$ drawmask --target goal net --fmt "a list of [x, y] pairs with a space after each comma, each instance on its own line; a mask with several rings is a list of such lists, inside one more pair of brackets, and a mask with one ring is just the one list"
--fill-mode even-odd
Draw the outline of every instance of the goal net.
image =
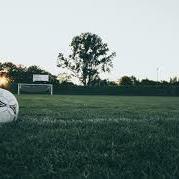
[[53, 95], [53, 85], [51, 84], [27, 84], [21, 83], [19, 84], [18, 85], [18, 95], [22, 94], [23, 93], [28, 94], [26, 93], [31, 94], [48, 94]]

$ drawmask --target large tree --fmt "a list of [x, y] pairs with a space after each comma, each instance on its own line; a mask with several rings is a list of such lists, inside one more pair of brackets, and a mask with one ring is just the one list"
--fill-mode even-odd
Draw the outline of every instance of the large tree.
[[93, 85], [93, 81], [100, 79], [100, 74], [106, 72], [110, 72], [110, 71], [113, 66], [112, 61], [113, 57], [117, 54], [114, 52], [110, 53], [109, 50], [108, 45], [102, 41], [102, 40], [98, 35], [90, 33], [82, 33], [82, 34], [73, 38], [71, 43], [70, 46], [72, 51], [70, 55], [66, 58], [62, 53], [59, 53], [58, 58], [58, 67], [64, 68], [69, 70], [68, 71], [72, 74], [70, 75], [77, 77], [84, 86], [89, 86]]

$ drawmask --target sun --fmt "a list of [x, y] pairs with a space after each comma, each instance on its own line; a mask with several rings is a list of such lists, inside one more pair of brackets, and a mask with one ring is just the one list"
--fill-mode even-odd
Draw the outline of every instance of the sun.
[[0, 87], [3, 87], [1, 86], [6, 87], [8, 85], [9, 81], [9, 79], [3, 76], [1, 77], [0, 78]]

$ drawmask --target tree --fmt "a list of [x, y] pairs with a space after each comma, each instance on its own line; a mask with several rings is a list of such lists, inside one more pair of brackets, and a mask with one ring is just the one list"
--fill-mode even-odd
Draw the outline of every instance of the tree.
[[115, 52], [109, 53], [109, 49], [107, 44], [103, 42], [101, 38], [98, 35], [90, 33], [82, 33], [82, 34], [73, 38], [72, 41], [70, 45], [72, 52], [66, 59], [63, 54], [59, 52], [58, 59], [58, 67], [68, 69], [72, 76], [77, 77], [81, 83], [85, 86], [89, 86], [93, 85], [93, 81], [100, 79], [100, 74], [104, 72], [110, 72], [110, 71], [113, 66], [112, 61], [113, 57], [117, 54]]
[[140, 84], [143, 86], [153, 86], [160, 85], [160, 82], [147, 79], [142, 79]]
[[25, 82], [24, 76], [26, 72], [26, 67], [25, 67], [21, 65], [18, 66], [14, 64], [11, 62], [4, 62], [6, 63], [2, 63], [1, 66], [1, 70], [4, 70], [5, 71], [7, 76], [11, 81], [12, 82], [17, 83], [21, 82]]
[[57, 77], [57, 78], [59, 81], [59, 83], [61, 83], [68, 82], [66, 83], [71, 82], [71, 76], [66, 73], [60, 73]]
[[38, 66], [34, 65], [31, 65], [33, 66], [29, 66], [27, 69], [26, 76], [26, 82], [31, 83], [32, 83], [33, 75], [34, 74], [44, 74], [49, 75], [49, 82], [55, 85], [58, 85], [59, 83], [58, 79], [57, 81], [57, 76], [53, 75], [47, 71], [42, 69]]
[[171, 76], [170, 80], [170, 84], [175, 85], [179, 84], [179, 81], [177, 77], [176, 76], [172, 78]]
[[39, 67], [35, 65], [31, 65], [33, 66], [29, 66], [27, 69], [25, 77], [27, 83], [32, 83], [33, 79], [33, 74], [45, 74], [49, 73], [43, 70]]
[[138, 81], [137, 78], [134, 76], [129, 77], [131, 78], [133, 86], [135, 86], [139, 85], [140, 81], [139, 83], [139, 79]]
[[119, 80], [120, 85], [125, 86], [132, 86], [133, 84], [133, 80], [130, 78], [132, 77], [124, 76]]

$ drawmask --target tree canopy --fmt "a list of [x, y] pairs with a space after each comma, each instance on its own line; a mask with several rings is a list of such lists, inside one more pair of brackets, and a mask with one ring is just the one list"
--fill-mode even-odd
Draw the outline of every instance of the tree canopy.
[[70, 55], [66, 58], [62, 53], [59, 53], [58, 58], [58, 67], [67, 69], [71, 74], [73, 76], [78, 78], [81, 83], [85, 86], [91, 86], [93, 85], [93, 81], [100, 79], [100, 74], [106, 72], [110, 72], [110, 71], [113, 66], [112, 59], [115, 57], [116, 53], [114, 52], [110, 53], [110, 51], [107, 44], [102, 41], [101, 37], [95, 34], [89, 33], [82, 33], [82, 34], [73, 38], [71, 43], [70, 46], [72, 51]]
[[33, 74], [48, 74], [50, 78], [50, 82], [53, 84], [57, 84], [58, 82], [57, 77], [46, 71], [35, 65], [29, 66], [30, 67], [26, 67], [23, 65], [16, 65], [11, 62], [7, 62], [3, 63], [0, 63], [0, 71], [1, 71], [6, 74], [6, 76], [12, 81], [10, 82], [17, 83], [32, 83]]

